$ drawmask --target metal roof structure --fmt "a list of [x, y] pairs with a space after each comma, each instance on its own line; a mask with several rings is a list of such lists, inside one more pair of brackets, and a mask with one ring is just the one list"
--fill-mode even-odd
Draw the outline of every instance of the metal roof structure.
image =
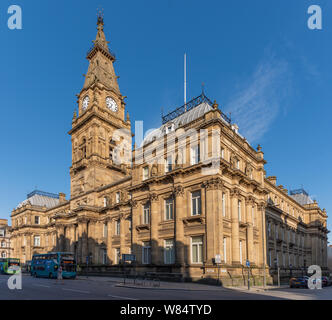
[[200, 117], [211, 110], [213, 110], [212, 106], [206, 102], [201, 103], [201, 104], [182, 114], [168, 122], [164, 124], [160, 127], [154, 130], [147, 134], [148, 135], [144, 138], [143, 145], [145, 145], [161, 137], [167, 133], [165, 128], [172, 127], [171, 131], [176, 130], [180, 127], [187, 124]]
[[305, 205], [314, 203], [314, 202], [308, 194], [302, 187], [301, 189], [291, 190], [290, 192], [290, 196], [297, 202], [301, 205]]
[[60, 204], [59, 197], [59, 195], [54, 194], [37, 190], [35, 190], [27, 195], [27, 199], [20, 203], [16, 208], [19, 208], [27, 204], [30, 204], [34, 206], [39, 206], [41, 207], [46, 206], [47, 208], [51, 208], [56, 206]]

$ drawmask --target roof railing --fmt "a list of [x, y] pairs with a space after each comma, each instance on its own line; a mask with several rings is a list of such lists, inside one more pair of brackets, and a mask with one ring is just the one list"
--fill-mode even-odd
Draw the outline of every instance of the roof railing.
[[290, 195], [305, 194], [307, 196], [309, 196], [307, 192], [302, 188], [298, 189], [290, 190]]
[[27, 198], [29, 198], [35, 195], [39, 195], [48, 197], [52, 198], [59, 199], [59, 195], [57, 194], [46, 192], [38, 190], [35, 190], [33, 191], [27, 195]]
[[[162, 116], [162, 124], [164, 124], [170, 121], [191, 110], [199, 105], [203, 103], [208, 103], [212, 108], [213, 104], [212, 102], [203, 92], [202, 94], [195, 98], [191, 100], [182, 106], [178, 108], [164, 116]], [[231, 123], [231, 119], [223, 113], [221, 112], [222, 117], [226, 122]]]

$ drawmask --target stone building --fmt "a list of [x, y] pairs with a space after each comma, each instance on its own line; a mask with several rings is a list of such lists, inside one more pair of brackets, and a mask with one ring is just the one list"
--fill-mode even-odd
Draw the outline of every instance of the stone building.
[[[203, 93], [183, 106], [162, 117], [162, 126], [149, 133], [139, 145], [132, 146], [131, 122], [126, 108], [125, 97], [121, 94], [114, 69], [115, 55], [110, 51], [104, 33], [103, 19], [99, 16], [97, 36], [93, 47], [88, 53], [89, 67], [82, 90], [78, 95], [78, 114], [74, 113], [70, 133], [72, 142], [71, 191], [70, 199], [66, 201], [64, 193], [57, 195], [35, 191], [12, 212], [12, 240], [15, 256], [25, 261], [30, 259], [33, 253], [58, 250], [74, 252], [78, 263], [84, 268], [89, 261], [89, 271], [113, 273], [125, 270], [132, 273], [156, 272], [165, 276], [182, 277], [188, 279], [208, 279], [220, 277], [222, 282], [243, 283], [246, 272], [246, 260], [250, 261], [252, 277], [258, 282], [265, 276], [269, 282], [273, 273], [273, 260], [278, 257], [279, 264], [288, 270], [290, 265], [294, 273], [305, 264], [319, 264], [326, 269], [327, 232], [326, 225], [327, 213], [319, 208], [316, 202], [302, 199], [300, 193], [290, 194], [281, 186], [276, 186], [276, 177], [266, 177], [264, 167], [265, 163], [264, 154], [260, 146], [255, 150], [238, 131], [238, 127], [222, 112], [216, 102], [212, 103]], [[134, 254], [137, 261], [124, 264], [123, 254]]]
[[10, 227], [8, 225], [8, 220], [6, 219], [0, 219], [0, 258], [7, 258], [11, 257], [11, 245], [10, 241], [11, 231]]

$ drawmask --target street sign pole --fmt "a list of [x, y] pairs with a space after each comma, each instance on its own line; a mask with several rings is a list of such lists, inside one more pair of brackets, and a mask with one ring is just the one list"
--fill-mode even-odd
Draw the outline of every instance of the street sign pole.
[[278, 264], [278, 287], [280, 287], [280, 268]]
[[248, 269], [248, 290], [250, 290], [250, 263], [248, 259], [246, 262], [246, 265]]

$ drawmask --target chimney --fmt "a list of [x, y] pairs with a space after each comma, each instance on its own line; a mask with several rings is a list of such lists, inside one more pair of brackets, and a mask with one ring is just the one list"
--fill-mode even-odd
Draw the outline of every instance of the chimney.
[[277, 180], [276, 176], [271, 176], [267, 177], [267, 181], [268, 179], [272, 184], [276, 185]]
[[66, 202], [66, 195], [63, 193], [59, 193], [59, 200], [60, 204], [62, 204]]

